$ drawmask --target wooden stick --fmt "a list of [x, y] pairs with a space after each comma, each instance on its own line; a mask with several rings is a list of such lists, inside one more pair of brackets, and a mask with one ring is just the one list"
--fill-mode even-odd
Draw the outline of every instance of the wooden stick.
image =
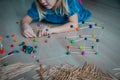
[[14, 55], [15, 54], [10, 54], [12, 55], [8, 55], [1, 58], [0, 61], [4, 59]]

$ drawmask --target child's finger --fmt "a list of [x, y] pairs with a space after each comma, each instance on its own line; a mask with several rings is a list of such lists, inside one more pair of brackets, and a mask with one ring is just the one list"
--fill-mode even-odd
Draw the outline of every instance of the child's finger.
[[35, 37], [37, 37], [35, 33], [34, 33], [32, 29], [32, 35]]
[[33, 32], [28, 32], [31, 37], [36, 37], [35, 33], [32, 31]]
[[25, 31], [23, 32], [25, 36], [26, 35], [28, 37], [32, 37], [29, 33], [29, 31]]
[[28, 38], [28, 35], [24, 34], [23, 33], [24, 37]]
[[47, 32], [43, 32], [45, 33], [42, 35], [47, 36]]
[[31, 32], [25, 32], [25, 35], [29, 36], [27, 37], [31, 37], [33, 36], [29, 33]]
[[44, 33], [42, 29], [41, 31], [41, 35], [42, 37]]
[[42, 37], [42, 30], [39, 30], [39, 32], [38, 37]]
[[29, 36], [25, 33], [27, 32], [23, 32], [24, 37], [28, 38]]
[[37, 37], [35, 33], [33, 31], [33, 36], [36, 37]]
[[46, 36], [46, 32], [44, 28], [42, 31], [42, 36]]

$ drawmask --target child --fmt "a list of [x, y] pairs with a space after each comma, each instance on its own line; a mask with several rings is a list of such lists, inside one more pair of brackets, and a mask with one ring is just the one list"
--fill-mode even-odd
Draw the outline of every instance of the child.
[[36, 35], [33, 31], [30, 25], [30, 24], [33, 20], [37, 20], [42, 21], [40, 20], [45, 20], [52, 23], [64, 23], [63, 25], [49, 28], [49, 29], [46, 33], [46, 28], [48, 27], [45, 27], [40, 30], [39, 31], [38, 37], [40, 37], [44, 36], [48, 34], [59, 33], [63, 32], [70, 31], [73, 29], [69, 27], [72, 25], [75, 27], [78, 27], [78, 22], [86, 21], [91, 15], [91, 14], [86, 8], [85, 10], [83, 6], [82, 6], [78, 0], [36, 0], [32, 5], [30, 9], [29, 9], [27, 13], [21, 21], [22, 31], [23, 34], [26, 38], [31, 37], [31, 38], [36, 37]]

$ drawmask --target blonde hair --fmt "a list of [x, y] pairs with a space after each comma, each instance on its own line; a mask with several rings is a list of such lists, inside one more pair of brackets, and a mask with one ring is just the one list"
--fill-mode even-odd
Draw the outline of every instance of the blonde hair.
[[[61, 16], [66, 15], [70, 14], [69, 13], [69, 9], [67, 0], [57, 0], [56, 3], [52, 9], [56, 14], [56, 10], [59, 9], [60, 10], [60, 14]], [[44, 8], [41, 4], [39, 0], [36, 0], [37, 9], [39, 14], [40, 20], [40, 21], [46, 16], [43, 16], [47, 13], [44, 12]]]

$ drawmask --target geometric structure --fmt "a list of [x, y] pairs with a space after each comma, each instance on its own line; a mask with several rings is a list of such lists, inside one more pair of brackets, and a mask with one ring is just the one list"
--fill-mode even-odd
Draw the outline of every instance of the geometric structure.
[[71, 26], [69, 27], [74, 28], [74, 33], [68, 33], [66, 39], [67, 43], [67, 47], [68, 51], [66, 54], [74, 53], [75, 55], [75, 53], [78, 54], [84, 55], [88, 53], [92, 53], [97, 55], [99, 54], [98, 49], [99, 44], [100, 40], [100, 38], [102, 35], [104, 27], [93, 22], [81, 22], [83, 23], [79, 23], [79, 26], [81, 27], [75, 28], [71, 25]]

